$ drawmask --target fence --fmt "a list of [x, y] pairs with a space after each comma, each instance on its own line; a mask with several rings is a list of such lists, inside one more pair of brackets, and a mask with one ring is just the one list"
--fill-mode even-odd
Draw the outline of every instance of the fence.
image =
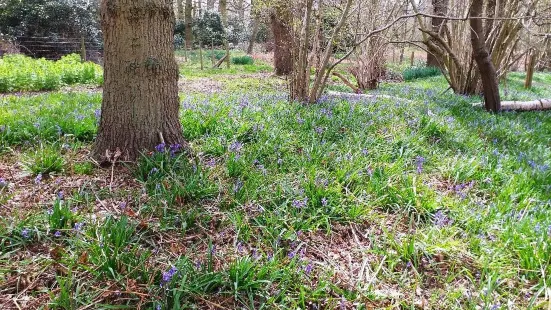
[[39, 58], [44, 58], [52, 60], [56, 60], [67, 54], [78, 53], [86, 60], [93, 61], [98, 63], [102, 63], [103, 53], [103, 47], [101, 43], [88, 41], [83, 38], [75, 38], [61, 37], [57, 38], [53, 37], [32, 37], [20, 36], [11, 41], [13, 45], [19, 52], [32, 57]]

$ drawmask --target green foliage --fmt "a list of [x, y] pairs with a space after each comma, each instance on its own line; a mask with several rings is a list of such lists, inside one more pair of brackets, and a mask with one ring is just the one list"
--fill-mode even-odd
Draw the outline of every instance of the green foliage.
[[59, 146], [55, 145], [42, 145], [34, 152], [27, 155], [23, 160], [23, 165], [26, 170], [30, 172], [34, 175], [47, 175], [51, 173], [55, 173], [62, 172], [64, 168], [65, 162], [60, 150]]
[[240, 65], [250, 65], [254, 64], [254, 60], [251, 56], [245, 55], [247, 56], [242, 56], [234, 57], [231, 59], [233, 64]]
[[410, 67], [404, 70], [403, 73], [403, 79], [406, 81], [411, 81], [416, 79], [420, 79], [428, 77], [437, 76], [441, 74], [441, 72], [439, 68], [435, 67], [417, 66], [413, 66], [415, 67]]
[[32, 91], [55, 90], [64, 85], [83, 84], [92, 84], [99, 85], [103, 83], [103, 71], [100, 66], [91, 62], [81, 63], [79, 54], [72, 54], [63, 57], [58, 61], [51, 61], [43, 59], [35, 59], [21, 55], [7, 55], [0, 59], [0, 93], [23, 91]]
[[51, 231], [71, 229], [74, 224], [78, 224], [76, 223], [77, 218], [70, 208], [70, 204], [59, 198], [56, 199], [52, 208], [48, 213], [48, 217], [49, 227]]
[[160, 145], [156, 147], [156, 151], [149, 155], [142, 155], [138, 161], [135, 173], [137, 179], [143, 182], [151, 196], [156, 197], [165, 201], [170, 205], [210, 197], [216, 193], [216, 187], [209, 181], [207, 172], [201, 167], [200, 162], [196, 159], [189, 159], [183, 151], [181, 145]]

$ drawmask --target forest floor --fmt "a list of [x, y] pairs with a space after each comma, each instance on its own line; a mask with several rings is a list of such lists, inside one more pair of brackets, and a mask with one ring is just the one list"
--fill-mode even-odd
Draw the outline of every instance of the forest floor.
[[[229, 69], [200, 71], [195, 63], [181, 67], [181, 121], [193, 154], [178, 154], [176, 146], [159, 147], [157, 151], [143, 155], [137, 164], [117, 164], [107, 169], [98, 167], [88, 156], [100, 113], [101, 89], [80, 86], [52, 92], [0, 96], [0, 309], [384, 309], [401, 308], [438, 309], [546, 309], [551, 303], [551, 111], [490, 114], [471, 104], [481, 100], [452, 94], [441, 76], [400, 83], [384, 83], [370, 94], [390, 95], [398, 99], [326, 96], [316, 105], [305, 106], [287, 101], [285, 81], [271, 75], [269, 65], [233, 66]], [[537, 73], [533, 90], [522, 90], [523, 73], [512, 73], [501, 93], [508, 100], [551, 98], [551, 74]], [[331, 82], [330, 90], [349, 91], [337, 81]]]

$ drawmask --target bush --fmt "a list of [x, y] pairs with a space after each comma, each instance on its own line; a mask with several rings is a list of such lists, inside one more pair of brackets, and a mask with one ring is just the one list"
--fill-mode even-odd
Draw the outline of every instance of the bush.
[[32, 91], [55, 90], [64, 85], [81, 84], [102, 84], [103, 76], [103, 71], [100, 65], [90, 62], [82, 63], [78, 54], [72, 54], [63, 57], [57, 61], [51, 61], [44, 59], [35, 59], [22, 55], [7, 55], [0, 59], [0, 93], [23, 91]]
[[250, 56], [238, 56], [232, 58], [232, 63], [238, 65], [251, 65], [254, 63], [254, 59]]
[[441, 72], [439, 68], [435, 67], [415, 66], [417, 67], [412, 67], [405, 69], [403, 73], [403, 77], [405, 81], [411, 81], [416, 79], [437, 76], [441, 74]]

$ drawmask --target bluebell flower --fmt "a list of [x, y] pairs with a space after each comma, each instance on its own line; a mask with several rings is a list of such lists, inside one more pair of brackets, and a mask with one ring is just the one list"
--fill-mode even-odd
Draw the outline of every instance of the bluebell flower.
[[235, 153], [242, 151], [243, 145], [242, 143], [238, 141], [234, 141], [229, 147], [229, 151]]
[[168, 271], [163, 273], [162, 281], [160, 286], [162, 287], [167, 283], [171, 281], [173, 277], [178, 271], [178, 269], [177, 268], [173, 266]]
[[417, 156], [416, 161], [416, 166], [417, 172], [418, 174], [422, 173], [423, 169], [423, 165], [425, 161], [425, 158], [421, 157], [422, 156]]
[[56, 231], [54, 234], [55, 237], [61, 237], [61, 235], [62, 235], [60, 231]]
[[74, 230], [78, 232], [80, 232], [82, 229], [84, 225], [84, 223], [75, 223], [74, 226]]
[[293, 200], [292, 205], [294, 207], [298, 209], [300, 209], [307, 206], [308, 198], [309, 197], [305, 197], [302, 199], [297, 199]]
[[40, 184], [42, 180], [42, 175], [41, 173], [37, 175], [34, 180], [35, 184]]
[[321, 200], [321, 202], [322, 206], [326, 207], [328, 205], [328, 201], [324, 196]]
[[8, 185], [7, 181], [3, 178], [0, 178], [0, 188], [7, 187]]
[[164, 153], [166, 146], [165, 142], [160, 144], [155, 147], [156, 152], [160, 153]]
[[30, 238], [30, 230], [26, 228], [24, 228], [21, 232], [21, 234], [23, 238], [28, 239]]

